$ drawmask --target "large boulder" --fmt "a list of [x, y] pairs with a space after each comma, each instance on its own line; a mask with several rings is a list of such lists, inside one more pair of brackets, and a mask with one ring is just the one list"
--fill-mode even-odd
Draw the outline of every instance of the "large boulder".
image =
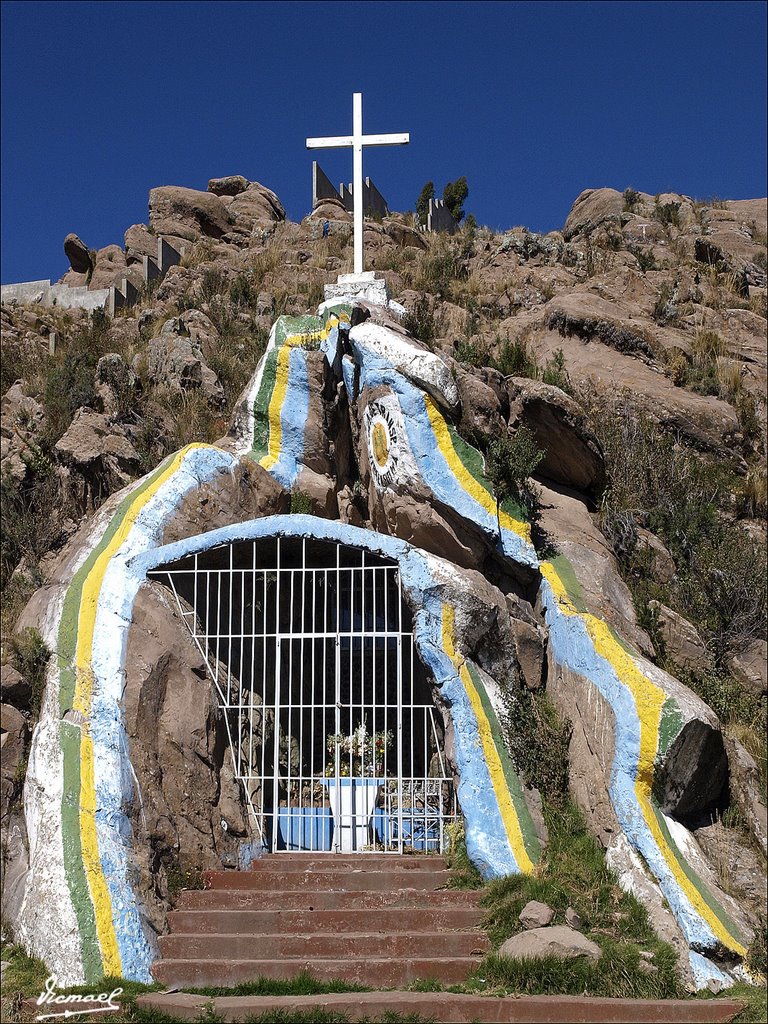
[[599, 946], [575, 930], [563, 925], [537, 927], [519, 933], [506, 940], [498, 950], [498, 955], [518, 959], [534, 959], [552, 956], [565, 959], [572, 959], [583, 957], [596, 961], [603, 955]]
[[757, 696], [765, 695], [768, 690], [768, 642], [764, 639], [754, 639], [743, 650], [732, 655], [728, 662], [728, 667], [733, 676], [738, 680], [745, 689]]
[[563, 230], [563, 236], [567, 241], [580, 232], [587, 232], [609, 219], [618, 220], [624, 208], [624, 198], [622, 193], [610, 188], [586, 189], [576, 199], [570, 211]]
[[649, 608], [657, 617], [659, 632], [663, 642], [665, 654], [679, 669], [700, 674], [705, 672], [713, 666], [705, 644], [701, 635], [694, 625], [677, 612], [658, 601], [653, 600], [648, 603]]
[[150, 225], [157, 234], [171, 235], [195, 242], [201, 235], [213, 238], [219, 238], [229, 230], [232, 220], [225, 205], [219, 197], [211, 193], [178, 186], [162, 186], [150, 190], [149, 197]]
[[223, 177], [210, 179], [208, 185], [208, 191], [218, 196], [235, 196], [245, 191], [249, 185], [248, 179], [241, 175], [232, 175]]
[[69, 233], [64, 240], [64, 251], [74, 272], [78, 274], [86, 274], [92, 269], [93, 263], [90, 251], [83, 241], [75, 233]]
[[284, 207], [274, 192], [257, 182], [251, 182], [245, 190], [238, 193], [228, 202], [227, 211], [237, 228], [249, 232], [256, 226], [266, 226], [285, 220], [286, 215]]
[[532, 431], [540, 448], [546, 453], [538, 468], [538, 473], [555, 481], [588, 492], [600, 491], [605, 481], [605, 467], [603, 455], [599, 442], [587, 425], [581, 407], [560, 388], [525, 378], [508, 378], [506, 383], [510, 401], [510, 426], [523, 424]]
[[180, 318], [172, 318], [163, 325], [160, 335], [149, 342], [147, 349], [149, 375], [154, 381], [165, 384], [170, 390], [180, 392], [200, 389], [210, 403], [219, 405], [223, 399], [223, 389], [216, 374], [208, 365], [203, 355], [201, 344], [191, 336], [191, 332]]

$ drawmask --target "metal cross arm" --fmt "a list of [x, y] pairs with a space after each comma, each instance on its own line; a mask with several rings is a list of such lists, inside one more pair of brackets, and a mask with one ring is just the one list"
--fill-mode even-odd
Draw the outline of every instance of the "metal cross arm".
[[353, 134], [349, 136], [310, 138], [305, 141], [308, 149], [352, 147], [353, 151], [353, 209], [354, 231], [354, 274], [363, 274], [363, 186], [362, 159], [364, 146], [395, 145], [409, 144], [409, 133], [363, 135], [362, 126], [362, 93], [353, 93]]

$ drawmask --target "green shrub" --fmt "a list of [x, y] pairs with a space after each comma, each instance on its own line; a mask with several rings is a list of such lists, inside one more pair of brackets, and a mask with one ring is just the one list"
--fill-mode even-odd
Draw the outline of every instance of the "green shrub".
[[312, 498], [306, 493], [299, 491], [291, 491], [290, 510], [292, 514], [314, 514], [314, 503]]
[[655, 256], [652, 249], [644, 249], [637, 247], [630, 248], [630, 250], [637, 260], [638, 267], [643, 274], [650, 270], [655, 270], [657, 267]]
[[492, 440], [488, 446], [485, 461], [486, 475], [492, 487], [497, 506], [497, 520], [500, 506], [508, 497], [514, 499], [530, 510], [535, 498], [529, 484], [529, 479], [545, 456], [545, 452], [538, 448], [534, 434], [526, 426], [521, 426], [511, 435]]
[[653, 215], [655, 219], [665, 227], [673, 226], [680, 228], [680, 203], [672, 201], [661, 205], [657, 196]]
[[435, 338], [437, 327], [435, 317], [430, 308], [429, 299], [425, 295], [416, 300], [413, 310], [408, 311], [402, 319], [402, 327], [410, 334], [427, 345]]
[[505, 742], [515, 767], [526, 785], [537, 789], [553, 804], [563, 803], [568, 791], [568, 750], [571, 732], [570, 724], [562, 720], [554, 706], [543, 694], [536, 694], [526, 689], [520, 688], [513, 691], [507, 687], [504, 698], [504, 712], [502, 719]]
[[[539, 368], [535, 358], [529, 348], [528, 341], [523, 337], [512, 339], [506, 338], [500, 347], [498, 357], [492, 360], [491, 365], [505, 376], [513, 376], [537, 379], [539, 375]], [[500, 340], [497, 336], [495, 345], [499, 346]]]
[[624, 204], [623, 208], [625, 212], [632, 212], [639, 202], [641, 197], [639, 192], [630, 187], [629, 187], [623, 191]]
[[571, 394], [573, 393], [573, 386], [566, 368], [564, 352], [560, 347], [547, 362], [541, 371], [541, 378], [544, 383], [560, 388], [564, 392]]
[[661, 287], [653, 308], [652, 313], [653, 319], [657, 322], [661, 324], [670, 326], [676, 324], [679, 318], [679, 310], [676, 300], [676, 287], [668, 282], [664, 282]]
[[487, 349], [477, 343], [465, 339], [459, 341], [456, 350], [456, 359], [463, 363], [475, 367], [482, 367], [488, 365], [489, 357]]

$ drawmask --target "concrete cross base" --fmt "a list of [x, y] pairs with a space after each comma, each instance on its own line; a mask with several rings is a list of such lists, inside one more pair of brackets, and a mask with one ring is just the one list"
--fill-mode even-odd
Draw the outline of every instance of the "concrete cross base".
[[373, 271], [356, 274], [340, 274], [336, 283], [324, 286], [325, 301], [346, 297], [361, 299], [379, 305], [388, 306], [388, 292], [385, 280], [376, 277]]

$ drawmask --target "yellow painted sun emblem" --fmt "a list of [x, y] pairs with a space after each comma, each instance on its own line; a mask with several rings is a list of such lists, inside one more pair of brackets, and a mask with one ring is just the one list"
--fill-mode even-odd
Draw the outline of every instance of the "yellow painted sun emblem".
[[380, 421], [375, 421], [372, 426], [371, 438], [373, 454], [375, 461], [380, 469], [384, 469], [388, 463], [390, 455], [389, 446], [389, 436], [384, 424]]

